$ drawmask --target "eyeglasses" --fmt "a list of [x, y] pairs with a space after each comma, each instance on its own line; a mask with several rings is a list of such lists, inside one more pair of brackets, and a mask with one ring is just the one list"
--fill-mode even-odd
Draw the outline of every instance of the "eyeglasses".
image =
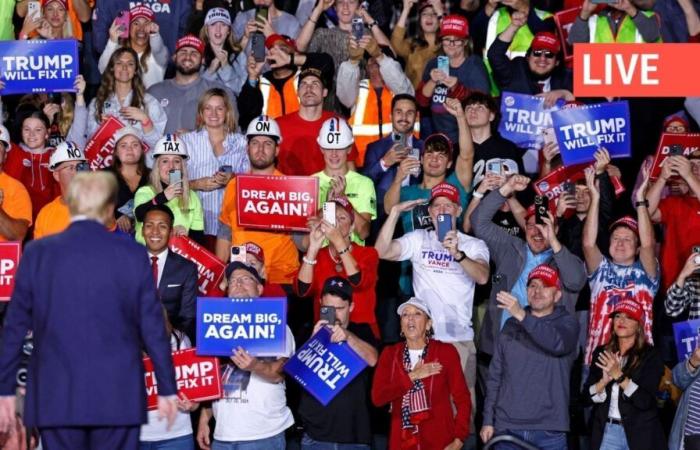
[[257, 282], [258, 281], [254, 278], [250, 276], [249, 276], [244, 275], [233, 278], [230, 279], [231, 284], [251, 285]]
[[686, 127], [681, 125], [680, 126], [676, 125], [671, 125], [666, 127], [666, 132], [677, 133], [685, 133], [686, 131]]
[[441, 40], [442, 44], [449, 46], [453, 46], [463, 45], [464, 40], [460, 39], [452, 39], [446, 38]]
[[554, 58], [556, 56], [553, 52], [546, 50], [534, 50], [530, 53], [535, 57], [540, 57], [544, 56], [545, 58], [550, 59]]

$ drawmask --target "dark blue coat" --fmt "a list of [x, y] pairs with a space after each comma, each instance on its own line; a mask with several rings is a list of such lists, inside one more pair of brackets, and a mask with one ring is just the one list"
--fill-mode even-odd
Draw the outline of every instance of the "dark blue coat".
[[27, 426], [48, 427], [137, 425], [146, 421], [145, 395], [142, 348], [153, 358], [160, 395], [174, 395], [176, 391], [169, 339], [165, 329], [162, 307], [157, 297], [151, 269], [143, 247], [125, 237], [110, 233], [99, 222], [84, 220], [72, 223], [63, 233], [35, 241], [27, 245], [18, 268], [14, 292], [7, 312], [0, 350], [0, 395], [14, 395], [16, 373], [20, 361], [22, 340], [29, 329], [34, 331], [34, 350], [29, 362], [24, 418]]

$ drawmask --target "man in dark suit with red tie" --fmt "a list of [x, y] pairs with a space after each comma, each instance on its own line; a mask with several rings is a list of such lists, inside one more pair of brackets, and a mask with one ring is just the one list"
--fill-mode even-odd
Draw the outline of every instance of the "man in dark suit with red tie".
[[15, 429], [15, 378], [20, 361], [22, 341], [28, 330], [33, 330], [34, 348], [28, 366], [24, 420], [27, 427], [38, 427], [44, 450], [138, 450], [140, 425], [146, 421], [146, 403], [142, 349], [153, 360], [158, 386], [158, 411], [171, 425], [177, 412], [175, 375], [172, 363], [170, 345], [149, 264], [141, 246], [107, 230], [103, 224], [113, 216], [117, 189], [115, 176], [106, 172], [78, 173], [70, 185], [67, 200], [72, 222], [64, 232], [28, 244], [18, 267], [15, 286], [3, 329], [0, 350], [0, 434]]
[[195, 264], [168, 249], [168, 244], [173, 226], [174, 216], [171, 210], [165, 205], [151, 205], [147, 208], [144, 218], [142, 232], [147, 249], [152, 271], [157, 286], [160, 299], [167, 311], [169, 319], [173, 327], [186, 333], [192, 342], [195, 343], [195, 325], [198, 271]]

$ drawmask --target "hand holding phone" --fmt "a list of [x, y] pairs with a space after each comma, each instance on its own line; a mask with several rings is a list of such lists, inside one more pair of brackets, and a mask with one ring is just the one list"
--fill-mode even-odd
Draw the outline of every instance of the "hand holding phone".
[[40, 1], [30, 0], [27, 5], [27, 15], [33, 19], [31, 20], [36, 20], [41, 19], [42, 16], [41, 9]]
[[547, 217], [548, 209], [548, 199], [546, 196], [536, 195], [534, 199], [535, 209], [535, 220], [536, 224], [545, 225], [545, 221], [543, 219]]
[[323, 206], [323, 220], [327, 222], [333, 226], [336, 226], [336, 202], [325, 202]]
[[233, 172], [233, 169], [231, 165], [223, 165], [219, 167], [219, 172], [228, 174]]
[[230, 262], [238, 262], [247, 263], [247, 253], [245, 244], [240, 246], [231, 246]]
[[441, 55], [437, 57], [437, 66], [438, 70], [440, 70], [446, 75], [444, 76], [449, 76], [449, 70], [450, 66], [448, 57], [443, 55]]
[[331, 306], [321, 306], [320, 311], [320, 320], [323, 320], [327, 322], [330, 327], [336, 324], [336, 312], [335, 307]]
[[171, 169], [169, 172], [169, 184], [174, 185], [172, 184], [181, 183], [182, 179], [182, 175], [181, 170], [177, 169]]
[[252, 54], [256, 62], [264, 62], [266, 53], [265, 44], [265, 39], [264, 35], [260, 32], [254, 32], [251, 37], [251, 46]]
[[453, 229], [452, 226], [452, 216], [449, 214], [438, 214], [437, 218], [437, 222], [438, 222], [436, 227], [437, 231], [438, 239], [440, 242], [444, 242], [446, 234]]
[[352, 20], [351, 31], [353, 38], [359, 43], [362, 38], [363, 38], [364, 34], [364, 23], [362, 17], [354, 17]]
[[129, 39], [130, 17], [130, 12], [125, 10], [120, 12], [118, 17], [115, 20], [116, 25], [118, 26], [120, 31], [119, 38], [124, 39]]

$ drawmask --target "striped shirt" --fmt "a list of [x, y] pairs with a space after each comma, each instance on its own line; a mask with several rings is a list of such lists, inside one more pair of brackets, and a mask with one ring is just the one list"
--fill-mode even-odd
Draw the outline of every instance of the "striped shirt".
[[[223, 143], [224, 151], [220, 156], [216, 156], [213, 149], [206, 128], [184, 134], [180, 136], [188, 152], [187, 168], [190, 181], [212, 176], [217, 173], [220, 167], [224, 165], [231, 165], [234, 174], [245, 173], [249, 172], [249, 161], [247, 153], [247, 143], [245, 137], [239, 133], [229, 133]], [[224, 193], [225, 186], [212, 191], [198, 191], [204, 213], [204, 234], [216, 236], [218, 229], [218, 218], [220, 214]]]
[[689, 320], [700, 318], [700, 278], [694, 277], [690, 277], [685, 280], [684, 286], [681, 288], [675, 283], [670, 286], [667, 292], [667, 296], [665, 302], [665, 313], [671, 317], [679, 316], [687, 307], [689, 310]]
[[690, 394], [688, 400], [688, 406], [686, 420], [685, 424], [684, 435], [700, 435], [700, 383], [692, 382], [690, 390]]

